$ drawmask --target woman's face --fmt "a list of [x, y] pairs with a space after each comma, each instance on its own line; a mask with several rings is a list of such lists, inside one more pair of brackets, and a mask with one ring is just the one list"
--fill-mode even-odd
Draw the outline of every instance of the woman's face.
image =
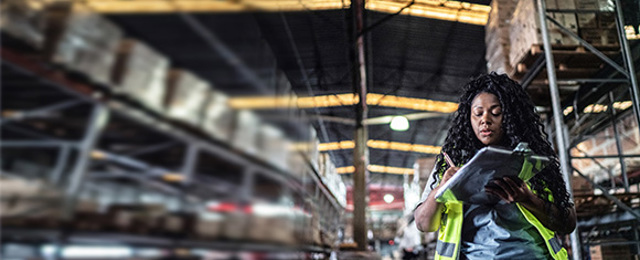
[[498, 99], [494, 94], [483, 92], [476, 95], [471, 104], [471, 112], [470, 121], [474, 132], [479, 141], [485, 145], [499, 145], [503, 136], [502, 127], [503, 116], [502, 108]]

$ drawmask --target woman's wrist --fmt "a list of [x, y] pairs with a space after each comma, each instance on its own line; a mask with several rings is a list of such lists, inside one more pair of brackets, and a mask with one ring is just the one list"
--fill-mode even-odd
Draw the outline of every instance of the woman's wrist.
[[531, 192], [528, 192], [528, 193], [527, 197], [526, 195], [523, 201], [520, 201], [521, 204], [530, 210], [545, 210], [540, 208], [540, 207], [544, 207], [544, 202], [537, 196]]

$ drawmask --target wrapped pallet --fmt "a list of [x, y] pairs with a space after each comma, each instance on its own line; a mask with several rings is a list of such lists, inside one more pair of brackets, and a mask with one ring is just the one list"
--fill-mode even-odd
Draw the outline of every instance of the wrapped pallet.
[[261, 125], [261, 121], [255, 113], [249, 110], [238, 110], [235, 114], [234, 128], [232, 138], [231, 145], [235, 148], [244, 152], [251, 155], [255, 155], [258, 151], [257, 144], [258, 129]]
[[[287, 170], [291, 173], [296, 176], [301, 177], [305, 176], [308, 172], [309, 168], [307, 166], [307, 162], [302, 152], [298, 148], [302, 145], [296, 145], [296, 147], [291, 147], [289, 152], [289, 156], [287, 158]], [[307, 144], [302, 144], [305, 145]]]
[[[510, 48], [509, 57], [511, 66], [515, 68], [520, 61], [530, 52], [532, 45], [542, 45], [542, 37], [539, 16], [535, 4], [535, 0], [520, 0], [518, 3], [511, 20], [510, 35]], [[561, 32], [559, 28], [551, 22], [547, 20], [547, 25], [550, 41], [552, 45], [577, 45], [578, 43], [576, 39]], [[564, 27], [577, 34], [578, 30], [577, 20], [574, 13], [551, 13], [550, 16], [557, 21]], [[553, 0], [546, 0], [547, 9], [575, 9], [575, 5], [573, 1]]]
[[44, 42], [44, 22], [43, 15], [45, 3], [41, 0], [5, 0], [0, 3], [0, 29], [9, 36], [25, 43], [35, 49], [42, 49]]
[[111, 230], [136, 233], [146, 233], [157, 229], [161, 224], [162, 219], [166, 212], [164, 205], [156, 204], [146, 204], [142, 205], [134, 204], [111, 204], [107, 211], [106, 221], [107, 221], [106, 225], [107, 229]]
[[242, 240], [248, 238], [248, 225], [250, 222], [251, 215], [240, 211], [230, 212], [224, 216], [224, 221], [222, 227], [222, 237], [233, 240]]
[[197, 222], [197, 218], [195, 214], [183, 212], [172, 212], [162, 216], [160, 222], [160, 228], [164, 234], [169, 235], [188, 235], [193, 233]]
[[165, 98], [164, 103], [167, 116], [176, 120], [196, 126], [201, 124], [203, 110], [210, 88], [209, 84], [190, 72], [184, 70], [174, 69], [168, 73]]
[[209, 239], [215, 239], [219, 238], [222, 234], [222, 229], [224, 217], [222, 215], [213, 213], [201, 213], [198, 217], [195, 224], [194, 230], [198, 238]]
[[491, 8], [485, 28], [485, 41], [487, 48], [485, 58], [487, 61], [487, 67], [488, 71], [494, 71], [501, 73], [511, 74], [513, 70], [509, 62], [509, 31], [511, 20], [511, 16], [517, 5], [517, 0], [495, 0], [491, 2]]
[[0, 196], [2, 199], [0, 202], [0, 215], [4, 225], [15, 224], [28, 224], [27, 221], [36, 220], [61, 220], [63, 211], [62, 203], [63, 197], [62, 192], [46, 184], [40, 180], [32, 180], [17, 178], [12, 178], [0, 177]]
[[98, 14], [93, 12], [83, 4], [76, 1], [56, 1], [47, 5], [45, 13], [45, 53], [50, 61], [59, 64], [72, 71], [82, 73], [95, 83], [107, 84], [111, 83], [110, 75], [115, 61], [115, 56], [123, 34], [117, 26]]
[[309, 134], [307, 156], [310, 162], [312, 167], [316, 170], [320, 169], [319, 168], [318, 162], [319, 152], [319, 139], [318, 139], [316, 130], [312, 127], [310, 127]]
[[168, 59], [140, 41], [127, 39], [120, 42], [119, 48], [117, 54], [117, 61], [113, 71], [113, 81], [116, 85], [114, 91], [138, 102], [144, 106], [158, 112], [162, 111], [163, 107], [163, 101], [165, 94], [165, 82], [169, 63]]
[[263, 124], [259, 129], [257, 142], [259, 153], [259, 157], [282, 170], [287, 170], [287, 160], [289, 153], [289, 149], [290, 143], [284, 136], [281, 130], [271, 125]]
[[218, 140], [228, 142], [231, 137], [233, 130], [233, 125], [234, 111], [228, 106], [228, 97], [224, 94], [222, 92], [210, 90], [204, 109], [203, 114], [204, 116], [201, 122], [201, 126], [209, 135]]

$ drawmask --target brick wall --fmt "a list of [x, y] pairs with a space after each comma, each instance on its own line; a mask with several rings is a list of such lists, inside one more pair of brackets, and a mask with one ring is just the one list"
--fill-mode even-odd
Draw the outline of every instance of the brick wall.
[[[571, 156], [618, 155], [616, 146], [616, 142], [613, 129], [613, 126], [609, 126], [581, 143], [571, 150]], [[616, 125], [622, 146], [623, 154], [640, 154], [640, 135], [637, 122], [634, 115], [630, 114], [618, 120]], [[609, 179], [608, 173], [591, 160], [574, 160], [572, 162], [573, 167], [585, 174], [597, 182]], [[615, 177], [620, 175], [620, 163], [618, 158], [608, 158], [604, 159], [595, 159], [604, 167], [613, 171]], [[640, 158], [626, 158], [625, 163], [627, 166], [627, 173], [640, 171]]]

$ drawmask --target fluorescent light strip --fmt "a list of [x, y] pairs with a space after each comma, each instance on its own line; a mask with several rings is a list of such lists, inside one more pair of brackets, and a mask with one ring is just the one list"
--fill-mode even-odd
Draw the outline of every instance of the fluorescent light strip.
[[[441, 147], [428, 145], [416, 144], [397, 142], [393, 142], [381, 140], [368, 140], [367, 143], [368, 148], [391, 150], [410, 152], [415, 152], [429, 154], [436, 154], [440, 153]], [[346, 140], [346, 141], [323, 143], [319, 144], [318, 150], [322, 152], [326, 151], [335, 150], [351, 149], [355, 148], [355, 143], [351, 140]]]
[[[231, 12], [254, 11], [278, 12], [285, 11], [332, 10], [350, 7], [350, 1], [334, 0], [229, 0], [225, 1], [201, 0], [86, 0], [86, 4], [96, 11], [104, 13], [165, 13], [181, 11], [188, 12]], [[427, 18], [453, 21], [484, 26], [487, 22], [490, 6], [456, 1], [426, 0], [416, 0], [413, 5], [403, 10], [401, 14]], [[367, 10], [389, 13], [396, 13], [411, 2], [410, 1], [384, 0], [368, 0], [365, 5]]]
[[[409, 7], [404, 9], [401, 14], [427, 18], [460, 22], [484, 26], [488, 19], [488, 15], [491, 9], [489, 6], [455, 1], [442, 1], [425, 0], [421, 1], [417, 1]], [[411, 1], [402, 2], [383, 0], [369, 0], [365, 5], [365, 9], [376, 11], [390, 13], [396, 13], [406, 6]]]
[[[290, 97], [238, 97], [229, 99], [229, 106], [235, 109], [271, 109], [296, 107], [302, 108], [351, 106], [359, 102], [359, 98], [355, 95], [351, 93], [343, 94], [327, 95], [308, 97], [300, 97], [296, 98]], [[367, 96], [367, 104], [373, 106], [377, 106], [401, 108], [424, 111], [429, 111], [445, 113], [451, 113], [457, 110], [458, 104], [454, 102], [439, 101], [426, 99], [369, 93]]]
[[[368, 165], [367, 169], [371, 172], [384, 173], [403, 175], [404, 174], [414, 174], [414, 169], [412, 168], [407, 168], [397, 167], [378, 165]], [[355, 167], [353, 166], [345, 166], [347, 167], [342, 167], [336, 168], [337, 173], [342, 174], [349, 174], [355, 172]]]

